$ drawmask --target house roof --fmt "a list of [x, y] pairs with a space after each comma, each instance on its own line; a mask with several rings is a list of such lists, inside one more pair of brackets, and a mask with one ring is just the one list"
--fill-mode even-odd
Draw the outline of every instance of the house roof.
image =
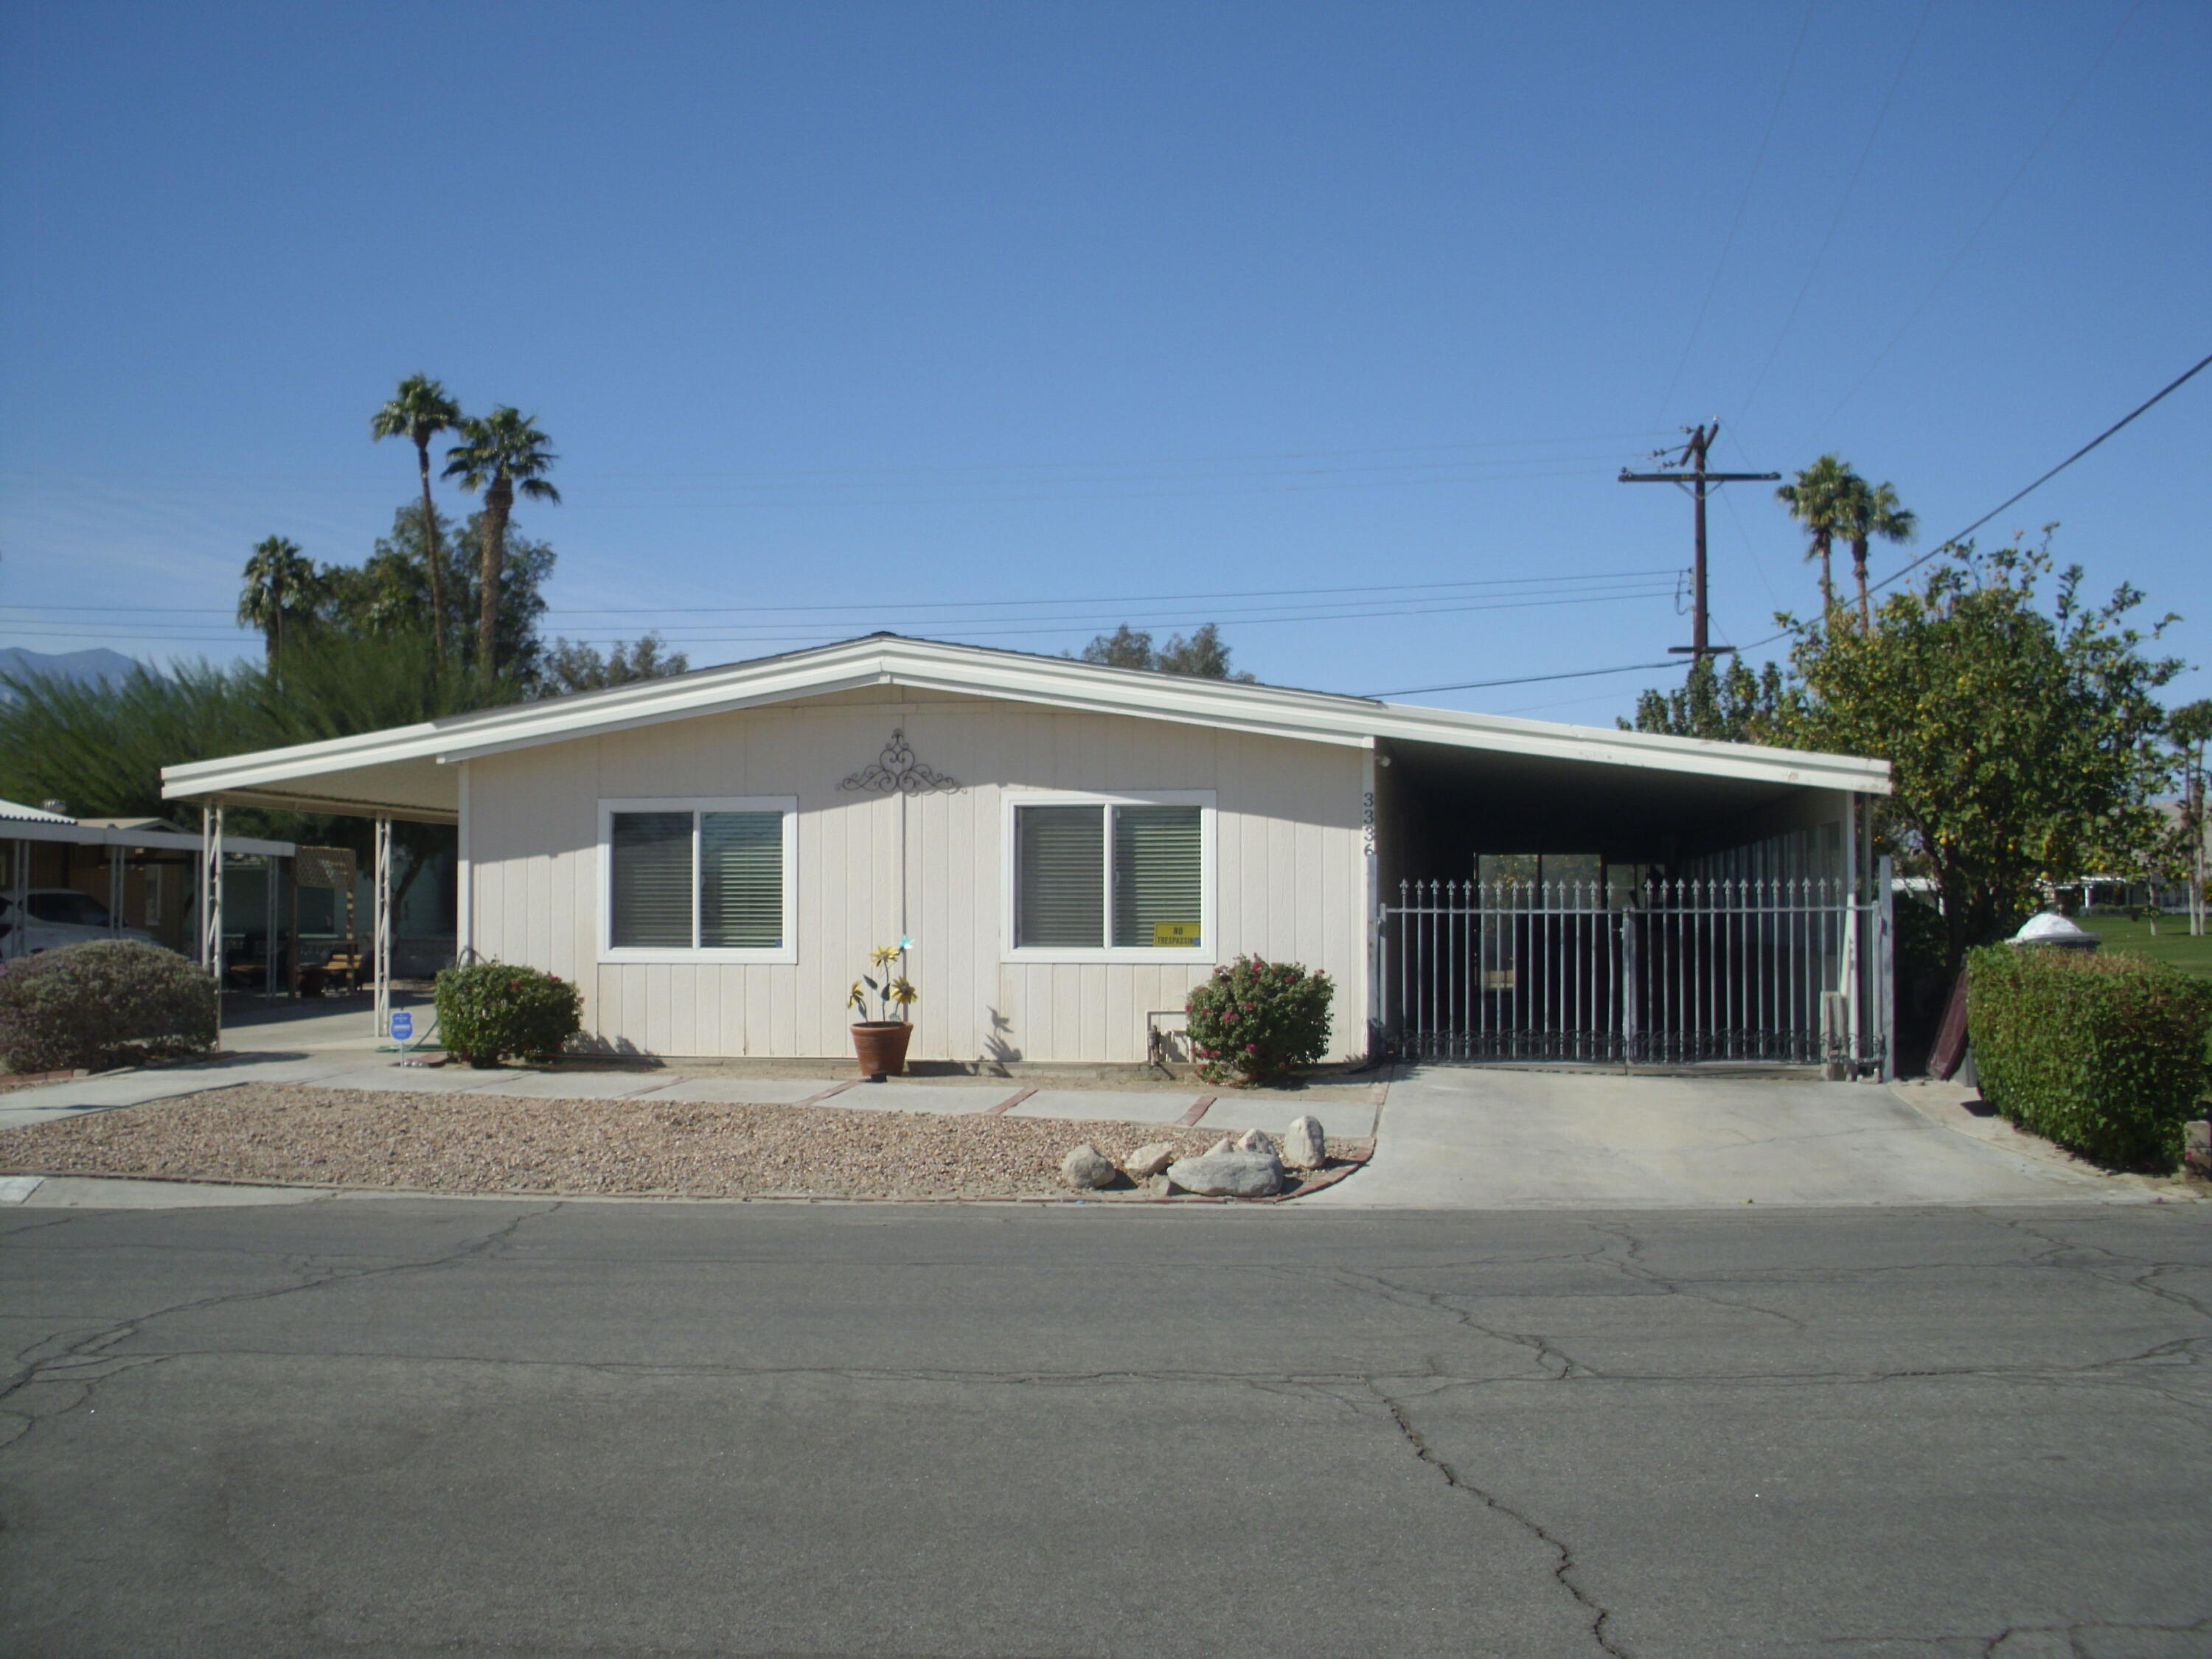
[[459, 812], [455, 762], [702, 715], [730, 712], [878, 685], [894, 685], [1362, 748], [1397, 741], [1805, 787], [1887, 793], [1888, 766], [1881, 761], [1474, 714], [1334, 694], [1108, 667], [1066, 659], [881, 635], [581, 695], [484, 710], [348, 738], [164, 768], [164, 796], [448, 822]]

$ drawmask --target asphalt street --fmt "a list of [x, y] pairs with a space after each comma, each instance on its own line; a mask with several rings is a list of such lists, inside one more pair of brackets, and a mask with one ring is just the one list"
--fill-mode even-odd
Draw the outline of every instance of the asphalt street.
[[273, 1206], [0, 1214], [0, 1316], [17, 1363], [0, 1450], [0, 1650], [15, 1656], [1970, 1656], [2146, 1659], [2212, 1653], [2212, 1212], [2202, 1206], [1457, 1213], [1065, 1206], [557, 1203], [358, 1198]]

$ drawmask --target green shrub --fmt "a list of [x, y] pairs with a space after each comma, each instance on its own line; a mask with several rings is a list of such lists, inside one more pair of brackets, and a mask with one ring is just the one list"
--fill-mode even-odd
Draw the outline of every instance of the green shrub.
[[143, 941], [116, 939], [62, 947], [8, 963], [0, 975], [0, 1057], [12, 1072], [30, 1073], [80, 1068], [98, 1070], [149, 1059], [178, 1057], [211, 1049], [218, 1039], [217, 992], [212, 977], [181, 955]]
[[2192, 1104], [2212, 1079], [2207, 1059], [2207, 1025], [2212, 1025], [2212, 982], [2137, 957], [1998, 945], [1969, 955], [1969, 1029], [1983, 1097], [2015, 1125], [2098, 1161], [2114, 1166], [2167, 1170], [2178, 1164]]
[[493, 961], [449, 968], [438, 974], [434, 984], [434, 1002], [441, 1035], [447, 1050], [472, 1067], [495, 1067], [506, 1055], [514, 1054], [536, 1063], [551, 1060], [580, 1028], [581, 997], [578, 987], [531, 968]]
[[1186, 1006], [1190, 1038], [1200, 1075], [1212, 1081], [1263, 1081], [1279, 1078], [1295, 1067], [1316, 1063], [1327, 1050], [1334, 985], [1325, 973], [1311, 973], [1297, 964], [1268, 963], [1253, 955], [1218, 968], [1209, 982], [1191, 991]]

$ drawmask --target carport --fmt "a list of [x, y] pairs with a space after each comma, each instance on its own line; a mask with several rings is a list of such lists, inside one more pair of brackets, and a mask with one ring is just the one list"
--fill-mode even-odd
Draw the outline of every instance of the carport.
[[1638, 733], [1613, 753], [1594, 732], [1582, 745], [1530, 744], [1512, 750], [1392, 738], [1377, 753], [1383, 848], [1376, 967], [1384, 1040], [1401, 1056], [1426, 1060], [1660, 1065], [1819, 1065], [1833, 1076], [1885, 1076], [1889, 1061], [1891, 928], [1887, 861], [1873, 860], [1868, 798], [1887, 789], [1880, 763], [1738, 745], [1684, 743], [1673, 749]]

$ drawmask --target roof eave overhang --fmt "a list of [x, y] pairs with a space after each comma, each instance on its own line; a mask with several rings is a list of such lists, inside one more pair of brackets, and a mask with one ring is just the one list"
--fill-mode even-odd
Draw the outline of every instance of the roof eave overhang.
[[1385, 739], [1568, 761], [1881, 795], [1891, 789], [1886, 762], [1540, 723], [1294, 690], [1175, 678], [915, 641], [866, 641], [683, 684], [660, 681], [575, 701], [548, 703], [163, 769], [165, 799], [234, 800], [245, 804], [453, 822], [451, 810], [361, 801], [304, 787], [315, 777], [409, 763], [441, 765], [690, 718], [728, 713], [882, 684], [1129, 717], [1157, 719], [1285, 739], [1366, 748]]

